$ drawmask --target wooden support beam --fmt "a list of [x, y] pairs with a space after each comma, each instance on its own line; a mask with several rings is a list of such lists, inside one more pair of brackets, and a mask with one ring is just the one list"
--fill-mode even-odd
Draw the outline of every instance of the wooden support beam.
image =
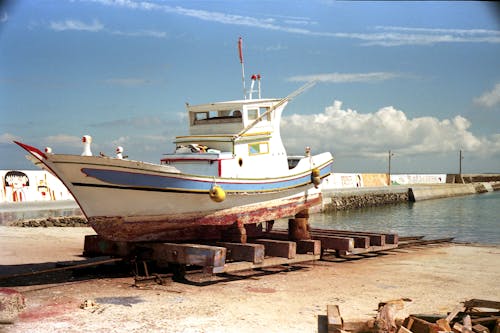
[[343, 320], [340, 314], [339, 306], [337, 305], [327, 305], [327, 317], [328, 329], [328, 333], [336, 333], [340, 332], [343, 328]]
[[354, 239], [356, 248], [367, 248], [370, 246], [381, 246], [385, 245], [386, 241], [385, 239], [385, 235], [381, 234], [368, 233], [362, 232], [349, 231], [339, 230], [327, 230], [323, 229], [320, 231], [316, 231], [314, 228], [311, 232], [313, 236], [321, 236], [328, 235], [346, 237], [350, 237]]
[[263, 263], [265, 254], [265, 249], [264, 245], [260, 244], [247, 243], [247, 244], [236, 243], [222, 242], [218, 242], [217, 245], [223, 247], [227, 248], [226, 258], [227, 260], [242, 261], [246, 261], [254, 263]]
[[339, 251], [345, 251], [349, 252], [353, 251], [354, 247], [354, 240], [348, 237], [326, 236], [313, 236], [313, 240], [320, 240], [322, 249], [334, 250]]
[[305, 254], [310, 253], [314, 255], [320, 255], [321, 253], [321, 241], [317, 240], [300, 240], [296, 242], [297, 246], [297, 253], [300, 254]]
[[222, 247], [194, 244], [159, 243], [153, 243], [149, 244], [144, 244], [144, 246], [153, 250], [151, 256], [159, 265], [171, 263], [189, 265], [195, 265], [213, 269], [213, 273], [222, 272], [224, 268], [226, 255], [226, 248]]
[[281, 257], [291, 259], [295, 257], [296, 253], [296, 242], [278, 240], [264, 239], [256, 239], [254, 242], [258, 244], [263, 244], [265, 247], [265, 255], [268, 256]]

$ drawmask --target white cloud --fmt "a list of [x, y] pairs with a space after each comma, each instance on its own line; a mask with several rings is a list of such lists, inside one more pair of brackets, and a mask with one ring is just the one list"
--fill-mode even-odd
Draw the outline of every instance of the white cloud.
[[0, 144], [9, 144], [13, 142], [14, 140], [18, 141], [19, 139], [20, 138], [10, 133], [4, 133], [0, 135]]
[[484, 93], [480, 96], [474, 99], [474, 101], [477, 105], [489, 108], [491, 108], [497, 105], [500, 105], [500, 83], [497, 83], [491, 91], [488, 91]]
[[96, 20], [91, 23], [86, 23], [78, 20], [69, 19], [62, 21], [50, 21], [49, 28], [55, 31], [59, 32], [72, 30], [73, 31], [96, 32], [105, 32], [113, 35], [117, 35], [131, 37], [143, 37], [164, 38], [168, 37], [166, 32], [152, 30], [147, 30], [147, 29], [135, 31], [128, 31], [114, 30], [106, 29], [103, 24]]
[[297, 76], [290, 77], [288, 80], [294, 82], [308, 82], [312, 81], [325, 82], [335, 83], [344, 82], [364, 82], [383, 81], [395, 78], [402, 76], [396, 73], [384, 72], [372, 72], [370, 73], [328, 73]]
[[[309, 145], [317, 150], [326, 150], [345, 155], [353, 155], [369, 157], [384, 157], [388, 149], [397, 150], [399, 155], [416, 155], [453, 152], [461, 149], [475, 153], [492, 154], [500, 154], [500, 134], [485, 138], [477, 137], [469, 131], [471, 124], [467, 119], [461, 116], [457, 116], [452, 119], [440, 119], [433, 117], [421, 117], [409, 119], [404, 112], [391, 106], [382, 108], [375, 112], [362, 114], [350, 109], [342, 109], [342, 102], [336, 100], [332, 106], [326, 107], [323, 113], [308, 115], [292, 115], [284, 118], [281, 126], [285, 144], [291, 152], [300, 152], [304, 150], [304, 145]], [[307, 123], [307, 130], [303, 129]]]
[[8, 21], [8, 14], [5, 12], [3, 12], [0, 17], [0, 23], [3, 23]]
[[55, 145], [59, 146], [61, 145], [73, 147], [81, 146], [81, 137], [73, 136], [74, 135], [61, 134], [57, 134], [59, 135], [50, 136], [46, 137], [43, 141], [45, 144], [50, 145]]
[[308, 18], [303, 17], [296, 19], [284, 17], [273, 17], [261, 15], [257, 17], [238, 15], [220, 12], [187, 8], [179, 6], [170, 6], [163, 3], [157, 3], [145, 1], [121, 0], [116, 1], [106, 0], [87, 0], [109, 6], [114, 6], [137, 10], [154, 11], [180, 15], [206, 21], [229, 25], [244, 26], [261, 29], [279, 31], [294, 34], [361, 40], [365, 46], [380, 46], [423, 45], [433, 45], [439, 43], [500, 43], [500, 31], [483, 29], [444, 29], [413, 27], [381, 26], [376, 26], [372, 30], [384, 32], [351, 32], [343, 33], [316, 31], [305, 28], [297, 28], [296, 25], [307, 26], [316, 24]]
[[54, 21], [50, 22], [50, 27], [52, 30], [59, 31], [75, 30], [78, 31], [97, 32], [103, 30], [104, 27], [99, 21], [95, 20], [91, 23], [86, 23], [76, 20], [67, 19], [63, 21]]
[[124, 36], [133, 37], [149, 37], [160, 38], [164, 38], [168, 37], [166, 32], [150, 30], [143, 30], [127, 32], [116, 30], [112, 30], [114, 31], [110, 31], [111, 34]]

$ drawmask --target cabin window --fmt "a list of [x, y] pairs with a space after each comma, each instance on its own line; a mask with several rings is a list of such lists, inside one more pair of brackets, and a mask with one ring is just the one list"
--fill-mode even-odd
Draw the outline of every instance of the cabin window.
[[259, 116], [259, 110], [257, 109], [249, 109], [247, 112], [248, 116], [248, 120], [254, 120], [258, 118]]
[[253, 143], [248, 145], [249, 149], [249, 155], [252, 155], [265, 154], [269, 153], [269, 143], [267, 142], [261, 142], [257, 143]]
[[228, 123], [232, 123], [241, 122], [241, 118], [242, 118], [240, 110], [209, 110], [211, 111], [194, 112], [193, 125], [202, 124], [211, 124]]
[[195, 119], [196, 121], [200, 120], [204, 120], [208, 118], [208, 112], [199, 112], [195, 113]]

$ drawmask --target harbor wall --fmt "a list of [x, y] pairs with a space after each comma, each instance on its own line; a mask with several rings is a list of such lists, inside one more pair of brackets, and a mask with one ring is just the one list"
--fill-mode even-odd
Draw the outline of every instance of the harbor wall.
[[[412, 201], [417, 201], [500, 190], [500, 174], [466, 174], [459, 177], [460, 183], [455, 183], [459, 175], [441, 174], [396, 174], [390, 176], [391, 186], [389, 186], [389, 178], [387, 174], [368, 173], [333, 173], [324, 179], [321, 186], [323, 194], [323, 207], [317, 208], [324, 211], [333, 210], [342, 210]], [[77, 205], [72, 196], [60, 180], [45, 170], [0, 170], [0, 211], [26, 210], [35, 204], [40, 209], [54, 209], [58, 203], [63, 204], [73, 209], [77, 209]]]

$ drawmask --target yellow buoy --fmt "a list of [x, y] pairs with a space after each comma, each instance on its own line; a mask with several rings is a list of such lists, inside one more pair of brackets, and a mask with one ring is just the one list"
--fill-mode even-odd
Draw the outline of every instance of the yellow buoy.
[[226, 195], [225, 191], [221, 187], [217, 185], [213, 185], [210, 189], [209, 191], [209, 195], [212, 200], [216, 202], [221, 202], [225, 200], [226, 196]]
[[320, 175], [320, 170], [318, 168], [314, 168], [313, 170], [312, 168], [312, 173], [313, 177], [319, 177]]

